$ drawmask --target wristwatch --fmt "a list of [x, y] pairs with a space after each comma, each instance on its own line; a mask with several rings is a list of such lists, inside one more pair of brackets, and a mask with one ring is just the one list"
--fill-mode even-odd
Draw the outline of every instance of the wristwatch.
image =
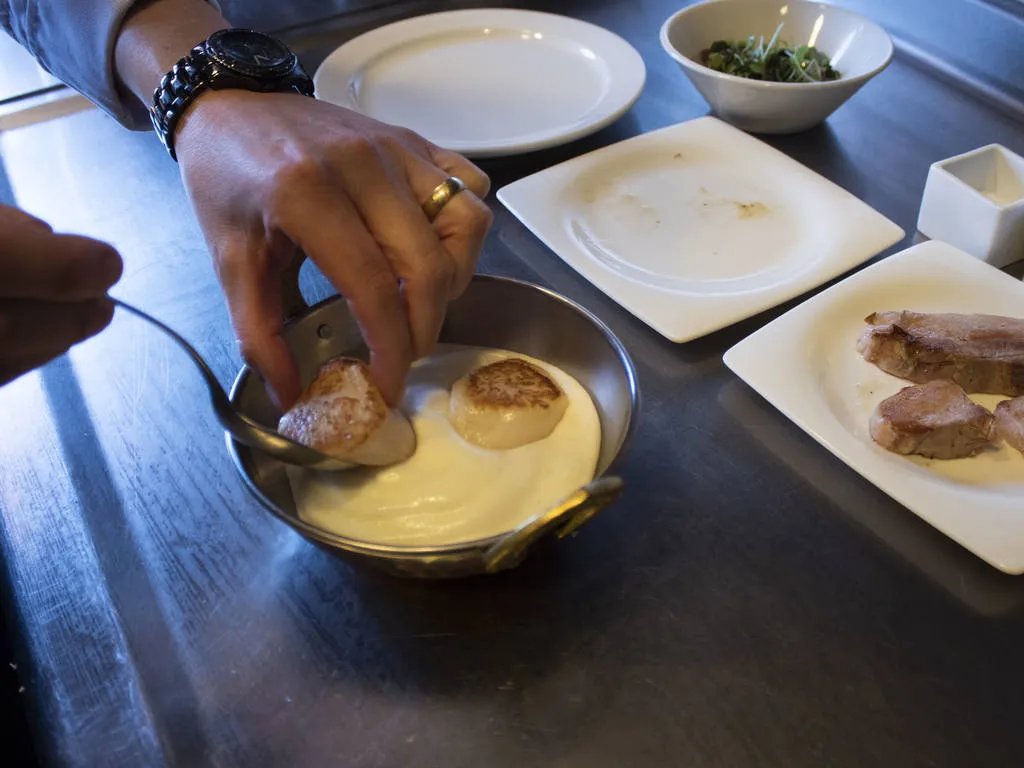
[[301, 67], [295, 54], [282, 42], [271, 36], [250, 30], [232, 28], [217, 31], [179, 60], [163, 78], [155, 91], [150, 116], [157, 134], [173, 159], [177, 160], [174, 145], [175, 129], [182, 115], [199, 94], [208, 89], [242, 89], [260, 92], [293, 92], [312, 97], [314, 93], [313, 82]]

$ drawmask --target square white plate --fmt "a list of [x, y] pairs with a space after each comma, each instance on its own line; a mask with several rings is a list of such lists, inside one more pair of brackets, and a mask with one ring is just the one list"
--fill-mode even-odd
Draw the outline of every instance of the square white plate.
[[[732, 347], [723, 357], [727, 366], [802, 429], [869, 481], [930, 524], [1001, 571], [1016, 574], [1024, 572], [1024, 455], [1006, 445], [969, 459], [945, 461], [895, 455], [875, 444], [868, 431], [869, 416], [880, 401], [910, 384], [863, 360], [855, 346], [869, 313], [886, 310], [979, 313], [1024, 317], [1024, 283], [946, 244], [932, 240], [910, 248], [869, 267], [804, 302]], [[972, 394], [971, 399], [991, 409], [1004, 397]]]
[[676, 342], [690, 341], [790, 299], [861, 264], [904, 237], [902, 229], [849, 193], [761, 141], [713, 117], [702, 117], [604, 147], [507, 185], [497, 192], [498, 199], [553, 251], [589, 281], [659, 333]]

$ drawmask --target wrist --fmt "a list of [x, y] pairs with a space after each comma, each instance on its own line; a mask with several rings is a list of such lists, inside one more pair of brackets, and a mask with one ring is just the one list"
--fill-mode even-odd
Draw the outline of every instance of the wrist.
[[151, 106], [154, 92], [163, 77], [179, 59], [217, 30], [230, 26], [226, 19], [206, 0], [158, 0], [148, 3], [137, 3], [126, 19], [119, 32], [115, 45], [114, 57], [115, 73], [121, 87], [135, 96], [147, 110]]
[[203, 145], [211, 135], [211, 131], [219, 128], [231, 130], [234, 123], [234, 117], [243, 113], [254, 101], [265, 97], [265, 95], [239, 89], [216, 90], [208, 89], [198, 95], [183, 113], [175, 132], [174, 145], [179, 162], [194, 154], [195, 147]]
[[237, 93], [229, 90], [216, 91], [207, 89], [194, 98], [190, 104], [183, 112], [175, 129], [174, 142], [175, 152], [179, 161], [190, 153], [190, 145], [194, 143], [196, 139], [204, 133], [203, 126], [208, 125], [216, 125], [218, 121], [216, 116], [219, 104], [226, 102], [232, 102]]

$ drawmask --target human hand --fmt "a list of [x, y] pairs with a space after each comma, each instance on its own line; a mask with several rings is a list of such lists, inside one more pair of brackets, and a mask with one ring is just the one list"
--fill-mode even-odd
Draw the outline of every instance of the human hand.
[[122, 274], [122, 261], [117, 252], [108, 245], [82, 236], [55, 234], [48, 224], [13, 207], [0, 205], [0, 386], [64, 353], [73, 345], [100, 332], [110, 323], [114, 308], [106, 293]]
[[[282, 337], [283, 319], [281, 277], [300, 248], [347, 300], [371, 353], [371, 370], [387, 401], [398, 402], [411, 361], [430, 353], [438, 337], [448, 302], [463, 293], [472, 277], [493, 214], [481, 200], [488, 193], [489, 178], [465, 158], [438, 148], [410, 131], [386, 125], [328, 103], [293, 94], [258, 94], [237, 89], [206, 93], [194, 102], [177, 130], [175, 144], [183, 179], [214, 259], [244, 359], [261, 374], [281, 407], [287, 409], [302, 393], [295, 361]], [[463, 179], [468, 189], [454, 197], [431, 225], [420, 208], [435, 187], [451, 175]]]

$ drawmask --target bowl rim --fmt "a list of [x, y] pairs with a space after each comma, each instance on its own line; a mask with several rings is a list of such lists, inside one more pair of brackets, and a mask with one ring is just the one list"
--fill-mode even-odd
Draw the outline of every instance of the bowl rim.
[[662, 24], [659, 35], [662, 47], [669, 56], [684, 67], [692, 71], [724, 82], [741, 83], [747, 86], [764, 90], [777, 89], [798, 89], [805, 91], [841, 88], [864, 83], [877, 75], [891, 63], [895, 52], [895, 46], [892, 38], [886, 29], [870, 18], [840, 6], [814, 0], [789, 0], [789, 5], [815, 6], [825, 8], [830, 12], [849, 16], [881, 32], [887, 43], [888, 49], [882, 62], [868, 72], [852, 77], [823, 82], [797, 83], [756, 80], [717, 71], [683, 54], [670, 42], [669, 31], [682, 17], [704, 6], [751, 0], [700, 0], [673, 13]]
[[[297, 515], [291, 516], [278, 509], [257, 485], [244, 466], [240, 450], [252, 450], [240, 444], [226, 431], [225, 440], [230, 458], [247, 489], [265, 509], [288, 526], [316, 542], [347, 551], [369, 556], [411, 559], [469, 553], [485, 549], [517, 529], [528, 517], [505, 530], [486, 538], [440, 545], [409, 545], [380, 543], [342, 536], [306, 522]], [[527, 281], [499, 275], [475, 274], [472, 282], [490, 282], [511, 284], [540, 292], [570, 308], [589, 320], [609, 343], [620, 363], [627, 380], [630, 407], [625, 430], [614, 455], [603, 472], [595, 474], [591, 481], [607, 475], [617, 462], [633, 439], [641, 405], [641, 394], [635, 365], [626, 347], [610, 327], [593, 313], [575, 301], [549, 288]], [[234, 379], [229, 394], [229, 399], [233, 404], [254, 370], [247, 365], [243, 365]], [[287, 324], [299, 321], [306, 315], [326, 305], [344, 299], [336, 294], [317, 302]], [[580, 490], [575, 488], [566, 498]], [[534, 514], [540, 514], [545, 510], [538, 510]]]

